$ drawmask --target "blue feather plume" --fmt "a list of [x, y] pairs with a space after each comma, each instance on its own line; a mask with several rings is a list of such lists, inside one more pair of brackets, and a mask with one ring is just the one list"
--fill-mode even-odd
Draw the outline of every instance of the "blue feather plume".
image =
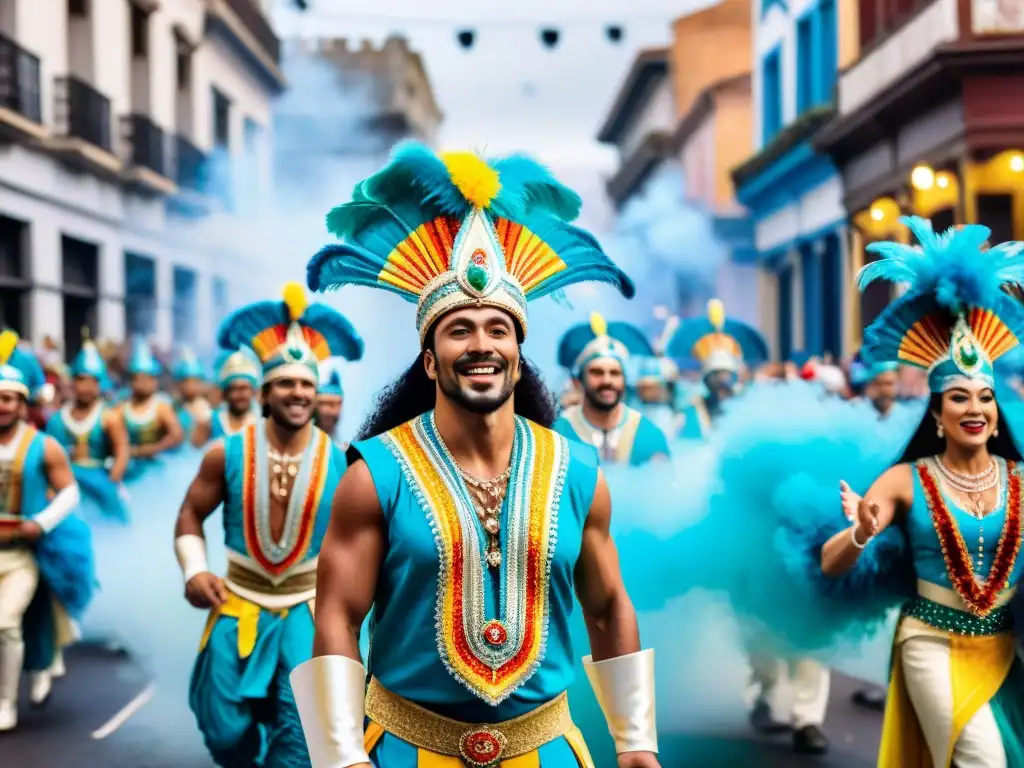
[[[570, 370], [574, 368], [576, 360], [585, 347], [594, 339], [595, 335], [589, 323], [581, 323], [570, 328], [560, 339], [557, 354], [559, 365]], [[651, 356], [655, 354], [652, 344], [642, 330], [631, 324], [620, 321], [610, 321], [607, 325], [607, 332], [610, 337], [619, 341], [625, 346], [631, 356]]]
[[38, 359], [30, 352], [18, 345], [13, 351], [8, 361], [9, 365], [19, 370], [23, 376], [31, 397], [35, 397], [39, 390], [46, 382], [45, 373]]
[[[251, 346], [253, 339], [264, 330], [279, 325], [289, 325], [291, 321], [287, 305], [282, 301], [263, 300], [237, 309], [222, 321], [217, 333], [217, 344], [224, 348], [236, 348], [240, 346]], [[364, 342], [350, 321], [343, 314], [328, 306], [320, 303], [309, 305], [300, 319], [300, 323], [317, 331], [324, 336], [332, 356], [341, 357], [353, 361], [360, 360], [364, 351]]]
[[769, 357], [767, 342], [758, 331], [745, 323], [727, 317], [720, 331], [705, 317], [695, 317], [683, 321], [672, 335], [666, 347], [666, 356], [676, 359], [683, 359], [692, 357], [693, 346], [701, 339], [709, 334], [719, 332], [734, 339], [740, 347], [746, 363], [756, 365], [766, 361]]

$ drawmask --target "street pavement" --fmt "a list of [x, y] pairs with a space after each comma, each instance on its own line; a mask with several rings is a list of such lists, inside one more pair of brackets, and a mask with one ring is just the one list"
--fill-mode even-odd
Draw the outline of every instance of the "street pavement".
[[[18, 731], [0, 736], [0, 751], [4, 768], [214, 768], [205, 751], [186, 705], [186, 679], [162, 689], [153, 682], [132, 659], [95, 644], [72, 648], [67, 655], [68, 675], [57, 684], [48, 706], [39, 710], [24, 709]], [[668, 768], [721, 766], [726, 768], [756, 765], [760, 768], [791, 768], [795, 766], [830, 768], [867, 768], [875, 763], [882, 715], [856, 707], [849, 699], [862, 682], [834, 673], [827, 731], [833, 746], [829, 755], [822, 757], [794, 756], [788, 734], [771, 738], [761, 737], [740, 725], [710, 733], [661, 733], [663, 753], [677, 756]]]

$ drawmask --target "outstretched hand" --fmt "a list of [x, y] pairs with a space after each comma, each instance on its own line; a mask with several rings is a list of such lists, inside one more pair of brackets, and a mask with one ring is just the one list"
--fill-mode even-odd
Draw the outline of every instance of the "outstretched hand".
[[851, 487], [846, 482], [841, 480], [840, 483], [840, 494], [843, 512], [847, 519], [852, 522], [856, 521], [858, 505], [862, 498], [860, 495], [853, 491]]

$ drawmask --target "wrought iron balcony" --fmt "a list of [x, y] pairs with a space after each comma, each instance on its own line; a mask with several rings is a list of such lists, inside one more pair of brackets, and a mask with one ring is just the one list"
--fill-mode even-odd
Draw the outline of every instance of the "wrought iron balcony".
[[226, 0], [226, 5], [237, 15], [239, 19], [276, 64], [280, 63], [281, 57], [281, 43], [257, 4], [254, 0]]
[[13, 111], [36, 123], [42, 123], [40, 75], [40, 59], [0, 33], [0, 107]]
[[207, 161], [206, 155], [187, 138], [179, 134], [175, 138], [175, 148], [176, 166], [175, 181], [181, 189], [197, 192], [204, 192]]
[[108, 152], [113, 151], [112, 140], [111, 107], [109, 99], [86, 82], [73, 76], [65, 76], [56, 78], [56, 125], [60, 134], [79, 139]]
[[130, 150], [127, 157], [133, 166], [148, 169], [164, 177], [172, 177], [168, 155], [167, 136], [148, 116], [135, 114], [124, 118]]

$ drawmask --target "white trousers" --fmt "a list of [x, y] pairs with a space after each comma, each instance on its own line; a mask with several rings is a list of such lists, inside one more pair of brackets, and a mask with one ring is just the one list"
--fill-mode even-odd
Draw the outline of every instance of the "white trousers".
[[[752, 681], [756, 689], [755, 695], [765, 700], [772, 709], [773, 716], [778, 722], [790, 724], [797, 729], [810, 726], [822, 727], [826, 717], [830, 688], [830, 670], [813, 658], [796, 658], [789, 660], [781, 660], [776, 656], [758, 653], [751, 655]], [[786, 692], [782, 688], [788, 688], [789, 703], [783, 702]]]
[[16, 702], [24, 655], [24, 644], [22, 634], [22, 619], [35, 594], [39, 578], [39, 571], [32, 553], [26, 549], [0, 550], [0, 701]]
[[[902, 642], [899, 647], [905, 685], [936, 768], [947, 768], [946, 755], [952, 730], [953, 712], [953, 695], [950, 662], [951, 647], [946, 639], [930, 636], [911, 636]], [[985, 704], [964, 727], [955, 744], [951, 763], [958, 768], [1007, 768], [1007, 758], [990, 704]]]

